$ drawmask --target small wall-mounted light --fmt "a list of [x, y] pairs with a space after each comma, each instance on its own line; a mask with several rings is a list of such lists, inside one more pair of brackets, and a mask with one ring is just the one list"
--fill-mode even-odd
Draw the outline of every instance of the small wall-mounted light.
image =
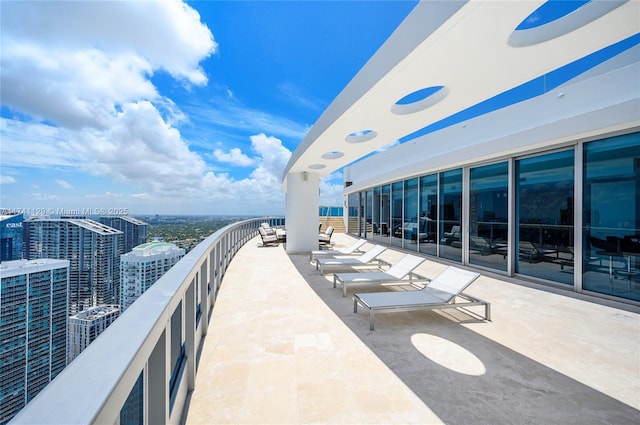
[[307, 172], [303, 172], [302, 175], [303, 180], [306, 181], [308, 180], [308, 174]]

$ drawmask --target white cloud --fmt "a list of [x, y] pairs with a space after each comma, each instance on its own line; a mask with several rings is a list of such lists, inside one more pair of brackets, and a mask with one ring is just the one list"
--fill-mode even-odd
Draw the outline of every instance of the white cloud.
[[139, 187], [156, 194], [186, 193], [206, 172], [204, 160], [191, 151], [175, 126], [187, 119], [171, 100], [160, 96], [149, 78], [156, 70], [163, 70], [186, 83], [201, 85], [208, 81], [198, 63], [218, 49], [210, 31], [200, 20], [198, 13], [182, 1], [170, 0], [162, 2], [9, 2], [3, 4], [0, 18], [3, 47], [0, 53], [1, 68], [0, 83], [3, 105], [33, 120], [0, 118], [3, 165], [10, 167], [70, 167]]
[[5, 184], [13, 184], [17, 183], [17, 181], [13, 176], [1, 175], [0, 176], [0, 185]]
[[208, 81], [198, 62], [215, 52], [217, 46], [209, 29], [200, 22], [198, 13], [178, 0], [161, 2], [102, 2], [94, 1], [72, 2], [39, 2], [31, 1], [3, 3], [0, 35], [2, 39], [0, 84], [3, 104], [37, 119], [50, 122], [66, 128], [106, 128], [121, 105], [145, 99], [162, 101], [149, 78], [157, 70], [163, 70], [188, 83], [200, 85]]
[[177, 78], [182, 78], [194, 84], [206, 84], [207, 78], [198, 63], [216, 51], [217, 46], [210, 31], [200, 20], [199, 13], [180, 0], [167, 0], [159, 2], [143, 2], [121, 1], [111, 2], [93, 1], [71, 2], [3, 2], [2, 25], [3, 49], [12, 44], [14, 40], [22, 40], [59, 49], [67, 49], [80, 52], [90, 46], [119, 55], [137, 55], [144, 58], [155, 69], [163, 69]]
[[59, 179], [56, 179], [56, 183], [66, 190], [70, 190], [74, 188], [74, 186], [67, 182], [67, 181]]
[[213, 152], [214, 156], [218, 161], [231, 164], [235, 166], [246, 167], [254, 165], [255, 161], [244, 154], [243, 154], [239, 148], [233, 148], [227, 153], [226, 153], [220, 149], [217, 149]]
[[[95, 1], [69, 2], [4, 2], [0, 19], [0, 35], [2, 39], [0, 85], [2, 104], [13, 113], [0, 119], [1, 154], [4, 168], [15, 171], [20, 168], [60, 168], [70, 172], [76, 170], [129, 186], [133, 193], [115, 193], [99, 189], [84, 195], [66, 180], [55, 180], [61, 188], [74, 190], [47, 194], [32, 181], [31, 200], [64, 203], [94, 201], [91, 205], [116, 201], [129, 204], [138, 211], [190, 212], [194, 208], [211, 208], [212, 213], [252, 211], [262, 214], [279, 214], [283, 212], [282, 172], [292, 152], [283, 145], [281, 138], [301, 140], [309, 129], [304, 125], [238, 104], [229, 88], [223, 105], [194, 105], [183, 111], [171, 100], [158, 93], [151, 80], [153, 74], [162, 69], [184, 84], [203, 85], [208, 80], [199, 63], [218, 49], [212, 35], [193, 9], [183, 2], [171, 0], [163, 2]], [[177, 126], [188, 122], [192, 116], [217, 127], [217, 131], [241, 129], [252, 135], [259, 129], [263, 132], [250, 137], [251, 153], [237, 148], [213, 151], [217, 160], [237, 166], [255, 166], [247, 178], [238, 180], [227, 174], [213, 172], [200, 155], [192, 150]], [[0, 182], [5, 185], [17, 181], [5, 174]], [[329, 183], [321, 190], [328, 194], [337, 190]]]

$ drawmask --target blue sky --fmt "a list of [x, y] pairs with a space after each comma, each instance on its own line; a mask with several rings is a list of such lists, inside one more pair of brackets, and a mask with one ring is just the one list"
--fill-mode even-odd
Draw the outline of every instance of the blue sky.
[[[215, 214], [269, 215], [284, 214], [284, 196], [281, 185], [281, 174], [292, 152], [318, 117], [415, 5], [417, 1], [285, 1], [48, 2], [28, 1], [1, 1], [0, 98], [0, 207], [30, 212], [69, 210], [127, 209], [131, 214]], [[342, 205], [342, 176], [338, 171], [321, 182], [321, 205]]]

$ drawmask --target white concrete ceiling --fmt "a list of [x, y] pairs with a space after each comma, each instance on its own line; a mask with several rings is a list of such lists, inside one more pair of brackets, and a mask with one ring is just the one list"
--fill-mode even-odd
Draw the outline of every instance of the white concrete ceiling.
[[[638, 34], [640, 30], [640, 0], [619, 1], [593, 0], [578, 10], [548, 24], [520, 31], [515, 29], [546, 1], [506, 1], [479, 0], [475, 1], [421, 1], [393, 34], [332, 103], [313, 126], [293, 154], [283, 174], [285, 192], [288, 173], [314, 173], [322, 177], [412, 133], [599, 50]], [[443, 95], [435, 104], [415, 112], [399, 114], [392, 110], [400, 99], [418, 90], [438, 86], [445, 86], [437, 95]], [[348, 143], [349, 135], [371, 129], [376, 136], [362, 143]]]

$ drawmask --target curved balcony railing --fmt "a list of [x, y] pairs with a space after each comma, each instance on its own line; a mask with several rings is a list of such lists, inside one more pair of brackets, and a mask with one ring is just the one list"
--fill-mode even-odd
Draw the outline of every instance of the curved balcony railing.
[[177, 263], [137, 300], [46, 387], [14, 417], [10, 423], [53, 424], [123, 424], [127, 423], [154, 424], [179, 424], [183, 415], [188, 394], [194, 389], [198, 352], [208, 328], [209, 320], [224, 275], [231, 261], [240, 248], [257, 234], [260, 223], [267, 221], [274, 227], [284, 226], [284, 218], [263, 217], [235, 223], [217, 231], [198, 245]]

